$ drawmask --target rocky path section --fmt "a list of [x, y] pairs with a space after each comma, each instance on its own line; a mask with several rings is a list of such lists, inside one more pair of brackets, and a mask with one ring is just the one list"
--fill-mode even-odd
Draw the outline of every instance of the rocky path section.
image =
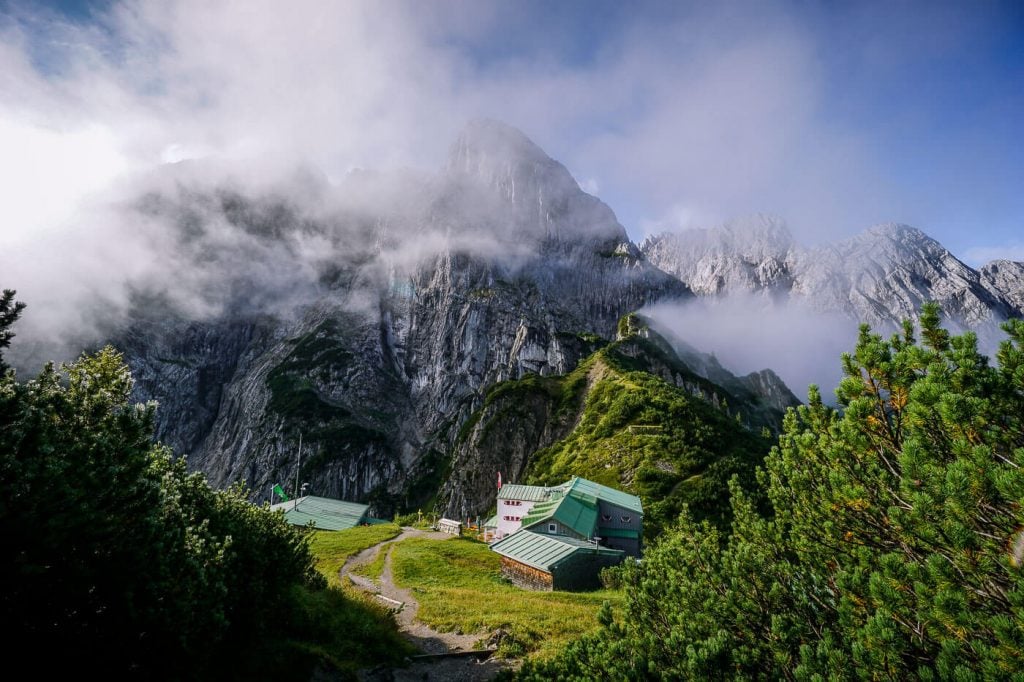
[[[347, 578], [354, 586], [378, 596], [395, 608], [399, 628], [411, 643], [426, 654], [454, 654], [473, 651], [482, 636], [437, 631], [415, 618], [420, 606], [410, 590], [395, 586], [392, 574], [392, 550], [394, 544], [413, 537], [423, 537], [438, 541], [450, 540], [452, 535], [403, 527], [402, 533], [392, 539], [373, 546], [349, 558], [339, 571], [342, 582]], [[482, 661], [472, 657], [452, 657], [414, 661], [406, 668], [381, 668], [362, 672], [359, 679], [368, 681], [389, 680], [447, 680], [473, 682], [492, 679], [506, 666], [500, 661], [489, 659]], [[376, 560], [382, 551], [387, 552], [381, 577], [377, 581], [355, 573], [355, 569]]]

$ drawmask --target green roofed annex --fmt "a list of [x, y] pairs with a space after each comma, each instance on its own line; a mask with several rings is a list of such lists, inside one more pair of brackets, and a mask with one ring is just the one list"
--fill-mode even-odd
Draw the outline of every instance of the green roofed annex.
[[589, 538], [595, 535], [594, 531], [598, 513], [598, 506], [596, 498], [570, 492], [547, 502], [537, 503], [522, 520], [522, 526], [526, 528], [546, 522], [550, 524], [558, 524], [559, 528], [550, 528], [549, 532], [557, 532], [582, 538]]
[[493, 544], [490, 548], [502, 556], [502, 573], [520, 587], [541, 590], [566, 590], [591, 589], [599, 586], [599, 569], [619, 564], [625, 556], [624, 552], [599, 546], [595, 543], [562, 536], [555, 536], [521, 530]]
[[368, 505], [314, 496], [306, 496], [291, 500], [272, 505], [271, 510], [283, 510], [287, 522], [294, 525], [305, 526], [311, 523], [319, 530], [343, 530], [364, 524], [378, 521], [367, 517]]

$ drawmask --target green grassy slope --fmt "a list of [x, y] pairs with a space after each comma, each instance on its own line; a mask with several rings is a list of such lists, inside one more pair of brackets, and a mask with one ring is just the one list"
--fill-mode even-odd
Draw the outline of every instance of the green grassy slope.
[[397, 665], [413, 650], [398, 631], [394, 618], [386, 609], [357, 590], [344, 588], [339, 578], [339, 570], [348, 558], [369, 547], [399, 535], [400, 529], [395, 523], [357, 527], [341, 531], [314, 531], [311, 536], [310, 547], [314, 555], [317, 570], [328, 580], [329, 588], [319, 593], [298, 592], [292, 597], [302, 606], [303, 622], [293, 624], [293, 629], [305, 635], [298, 641], [287, 643], [290, 647], [304, 652], [313, 660], [326, 662], [339, 671], [343, 679], [354, 679], [356, 669], [383, 664]]
[[391, 523], [376, 525], [360, 526], [342, 531], [313, 531], [310, 546], [315, 558], [317, 570], [326, 578], [331, 585], [340, 586], [339, 571], [347, 559], [363, 550], [397, 536], [401, 531], [398, 525]]
[[569, 641], [598, 627], [597, 613], [606, 601], [616, 605], [622, 600], [621, 591], [603, 590], [587, 593], [553, 592], [529, 592], [514, 586], [500, 576], [500, 557], [485, 544], [462, 538], [442, 541], [414, 538], [398, 543], [392, 552], [392, 571], [396, 584], [412, 590], [420, 605], [418, 618], [438, 630], [468, 633], [488, 633], [501, 629], [508, 633], [499, 646], [500, 655], [519, 657], [544, 658], [554, 655]]
[[[576, 412], [575, 426], [569, 434], [554, 444], [535, 453], [529, 468], [528, 483], [554, 484], [576, 475], [637, 494], [645, 504], [645, 535], [650, 539], [675, 518], [685, 503], [696, 518], [722, 522], [728, 512], [727, 482], [735, 473], [748, 488], [754, 484], [753, 472], [769, 450], [769, 441], [741, 425], [723, 402], [718, 405], [637, 367], [643, 367], [643, 359], [624, 354], [623, 344], [614, 344], [596, 354], [576, 371], [586, 373]], [[579, 385], [579, 377], [568, 375], [566, 385]]]

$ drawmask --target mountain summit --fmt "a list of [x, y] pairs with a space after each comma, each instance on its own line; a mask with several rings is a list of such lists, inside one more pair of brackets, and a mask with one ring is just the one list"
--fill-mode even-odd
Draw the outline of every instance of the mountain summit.
[[613, 240], [621, 244], [629, 241], [625, 230], [607, 205], [582, 190], [565, 166], [550, 157], [518, 129], [493, 120], [483, 119], [469, 123], [451, 147], [445, 170], [447, 175], [459, 182], [457, 191], [466, 192], [466, 184], [480, 183], [497, 191], [505, 202], [504, 211], [511, 209], [520, 230], [533, 237], [559, 240], [577, 238]]
[[[137, 398], [159, 400], [158, 435], [221, 486], [243, 478], [259, 492], [282, 480], [294, 480], [299, 438], [303, 443], [300, 478], [321, 495], [373, 502], [379, 514], [420, 504], [437, 494], [449, 465], [453, 439], [493, 384], [534, 374], [565, 374], [602, 344], [615, 338], [620, 317], [655, 301], [691, 297], [686, 285], [648, 263], [606, 205], [581, 190], [568, 172], [519, 131], [491, 120], [471, 123], [454, 144], [449, 162], [435, 176], [400, 176], [362, 172], [346, 180], [336, 213], [307, 215], [294, 206], [278, 207], [265, 197], [199, 187], [146, 199], [147, 219], [164, 221], [182, 234], [190, 253], [209, 253], [195, 241], [215, 234], [218, 245], [239, 243], [245, 235], [258, 234], [258, 253], [283, 254], [271, 262], [250, 261], [259, 272], [244, 271], [243, 287], [217, 280], [232, 271], [219, 267], [208, 273], [209, 288], [251, 297], [252, 284], [277, 272], [310, 272], [307, 284], [288, 279], [288, 308], [260, 310], [229, 302], [200, 319], [172, 306], [141, 299], [129, 322], [113, 336], [137, 376]], [[301, 258], [309, 242], [332, 245], [329, 254], [312, 261]], [[489, 478], [464, 483], [481, 487], [469, 497], [488, 490]]]

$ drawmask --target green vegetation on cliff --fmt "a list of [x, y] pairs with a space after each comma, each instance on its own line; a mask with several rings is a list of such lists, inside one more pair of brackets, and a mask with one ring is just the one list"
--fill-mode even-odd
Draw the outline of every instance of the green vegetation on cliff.
[[576, 475], [639, 495], [645, 504], [645, 537], [655, 537], [664, 525], [674, 520], [686, 504], [698, 518], [721, 522], [727, 517], [727, 483], [736, 474], [744, 487], [754, 487], [754, 471], [768, 450], [769, 442], [738, 424], [726, 409], [669, 382], [660, 377], [634, 368], [643, 364], [637, 357], [623, 354], [643, 341], [619, 342], [595, 355], [577, 371], [585, 372], [586, 382], [581, 382], [571, 375], [565, 382], [582, 393], [574, 428], [566, 437], [535, 454], [529, 469], [529, 483], [554, 484]]
[[312, 451], [302, 464], [302, 477], [308, 477], [349, 452], [373, 446], [384, 448], [388, 441], [386, 419], [368, 419], [366, 414], [358, 416], [348, 409], [324, 397], [318, 388], [319, 382], [330, 381], [335, 374], [343, 372], [351, 363], [353, 355], [346, 347], [341, 321], [328, 318], [307, 334], [291, 340], [292, 349], [279, 364], [267, 373], [266, 384], [270, 392], [269, 410], [283, 419], [287, 428], [301, 430]]

